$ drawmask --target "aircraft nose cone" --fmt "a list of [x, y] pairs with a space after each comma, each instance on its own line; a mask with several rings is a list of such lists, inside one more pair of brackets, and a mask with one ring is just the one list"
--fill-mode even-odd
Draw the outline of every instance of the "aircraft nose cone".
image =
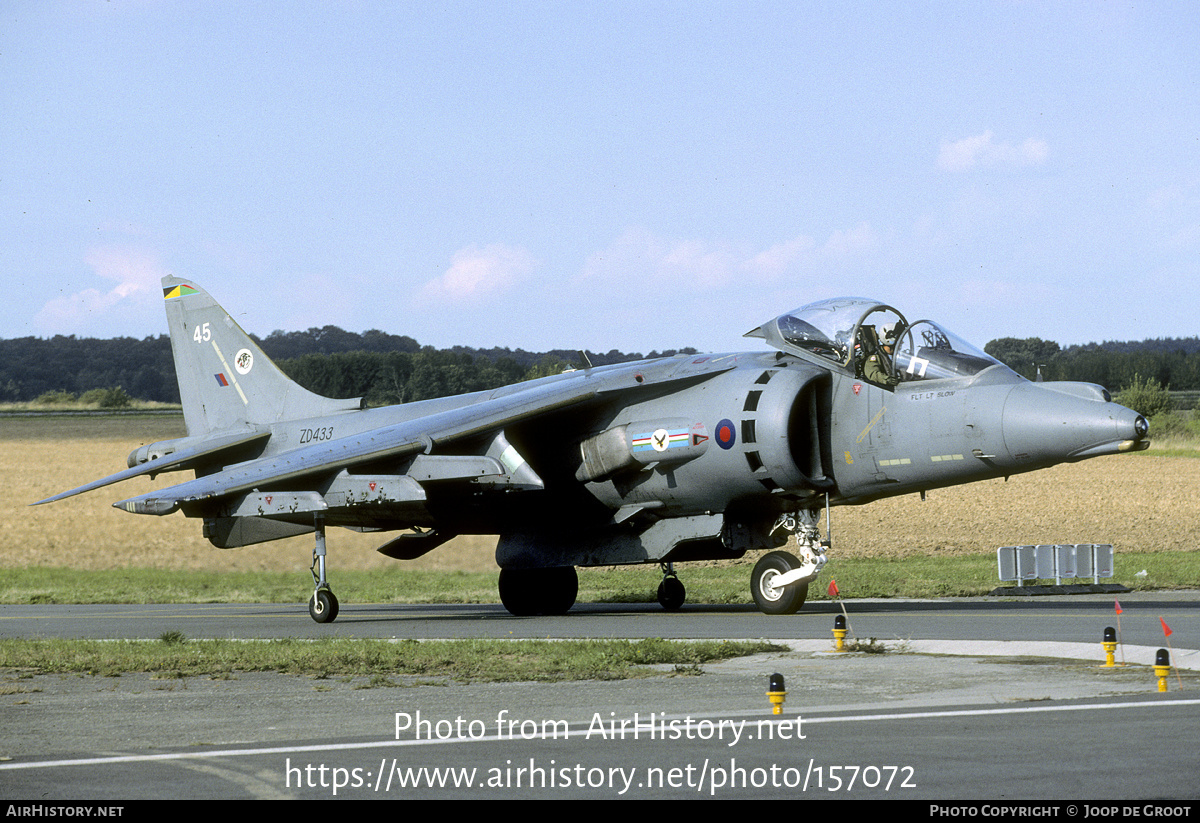
[[1139, 414], [1134, 424], [1135, 435], [1137, 440], [1144, 440], [1148, 438], [1149, 430], [1149, 423], [1144, 416]]
[[1072, 461], [1100, 455], [1142, 450], [1149, 447], [1149, 424], [1143, 416], [1108, 399], [1108, 393], [1098, 386], [1079, 383], [1029, 383], [1016, 388], [1008, 397], [1003, 414], [1003, 437], [1011, 458], [1016, 463], [1050, 464], [1062, 461]]

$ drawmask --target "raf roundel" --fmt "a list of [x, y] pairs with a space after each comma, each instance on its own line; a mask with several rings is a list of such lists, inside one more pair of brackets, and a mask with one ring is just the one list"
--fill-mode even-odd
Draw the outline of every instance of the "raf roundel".
[[731, 449], [735, 445], [736, 439], [736, 430], [732, 421], [728, 419], [722, 419], [717, 425], [715, 431], [715, 437], [716, 441], [721, 448], [727, 450]]

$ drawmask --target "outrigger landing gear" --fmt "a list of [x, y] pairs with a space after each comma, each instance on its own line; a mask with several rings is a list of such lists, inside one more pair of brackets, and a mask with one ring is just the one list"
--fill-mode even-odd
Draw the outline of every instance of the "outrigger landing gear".
[[677, 576], [673, 568], [673, 563], [660, 563], [664, 577], [657, 590], [657, 600], [666, 611], [677, 611], [686, 600], [686, 589]]
[[327, 583], [325, 559], [326, 555], [326, 544], [324, 518], [318, 513], [315, 517], [315, 544], [313, 552], [313, 562], [310, 568], [313, 578], [315, 590], [309, 602], [309, 614], [316, 623], [330, 623], [337, 617], [339, 610], [339, 602]]

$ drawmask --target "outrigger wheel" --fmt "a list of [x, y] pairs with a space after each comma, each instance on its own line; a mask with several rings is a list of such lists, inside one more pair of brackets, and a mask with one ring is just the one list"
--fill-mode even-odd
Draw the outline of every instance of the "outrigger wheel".
[[310, 616], [316, 623], [326, 623], [331, 622], [337, 617], [339, 610], [339, 602], [330, 589], [326, 587], [315, 591], [308, 604]]
[[327, 583], [325, 562], [326, 548], [324, 518], [318, 513], [315, 517], [315, 542], [311, 570], [315, 590], [309, 601], [309, 614], [316, 623], [330, 623], [337, 617], [339, 610], [339, 602]]

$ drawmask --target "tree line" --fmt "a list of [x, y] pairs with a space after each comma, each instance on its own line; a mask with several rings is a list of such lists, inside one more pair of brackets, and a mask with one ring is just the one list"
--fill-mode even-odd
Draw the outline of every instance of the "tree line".
[[[300, 332], [276, 331], [264, 338], [252, 337], [288, 376], [310, 390], [331, 397], [364, 397], [370, 405], [408, 402], [502, 386], [583, 365], [583, 354], [566, 350], [531, 352], [504, 348], [478, 349], [459, 346], [444, 350], [422, 345], [412, 338], [373, 330], [361, 334], [327, 326]], [[43, 397], [60, 401], [68, 396], [79, 397], [94, 390], [119, 388], [132, 399], [173, 403], [180, 402], [169, 336], [99, 339], [58, 336], [47, 339], [30, 337], [0, 340], [0, 402], [31, 402]], [[587, 362], [597, 366], [680, 353], [692, 354], [695, 348], [651, 353], [586, 352]]]
[[[284, 372], [310, 390], [332, 397], [365, 397], [370, 405], [407, 402], [501, 386], [583, 365], [581, 353], [564, 350], [529, 352], [521, 349], [453, 347], [445, 350], [421, 345], [412, 338], [373, 330], [359, 334], [327, 325], [302, 332], [276, 332], [256, 341]], [[27, 402], [52, 393], [81, 395], [93, 390], [119, 388], [133, 399], [179, 403], [169, 336], [99, 339], [69, 337], [0, 339], [0, 402]], [[1069, 380], [1097, 383], [1116, 391], [1142, 380], [1176, 391], [1200, 391], [1200, 338], [1115, 342], [1066, 347], [1038, 338], [1003, 338], [990, 342], [984, 350], [1030, 379]], [[680, 353], [695, 354], [695, 348], [646, 353], [586, 353], [588, 362], [596, 366]]]
[[1045, 381], [1063, 380], [1095, 383], [1115, 391], [1131, 386], [1140, 380], [1174, 391], [1200, 391], [1200, 337], [1147, 340], [1140, 342], [1108, 342], [1100, 344], [1076, 345], [1062, 348], [1056, 342], [1033, 338], [1004, 338], [992, 341], [985, 346], [985, 351], [1029, 379], [1036, 379], [1039, 372]]

